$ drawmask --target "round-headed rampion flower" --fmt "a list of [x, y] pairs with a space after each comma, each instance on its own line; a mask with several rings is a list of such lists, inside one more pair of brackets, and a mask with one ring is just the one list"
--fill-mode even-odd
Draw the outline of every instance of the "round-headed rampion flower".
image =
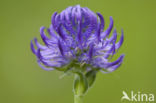
[[[52, 70], [57, 69], [55, 70], [65, 71], [68, 69], [73, 69], [77, 68], [82, 70], [86, 72], [91, 70], [93, 69], [102, 71], [107, 73], [111, 72], [115, 70], [121, 65], [123, 61], [124, 55], [121, 55], [116, 61], [110, 62], [111, 59], [121, 46], [123, 42], [123, 31], [122, 29], [120, 39], [117, 43], [117, 33], [116, 29], [112, 30], [113, 29], [113, 20], [111, 16], [110, 18], [110, 22], [109, 26], [105, 31], [104, 29], [105, 25], [103, 16], [99, 13], [96, 13], [96, 14], [89, 9], [85, 7], [83, 8], [78, 5], [75, 6], [67, 8], [60, 13], [55, 12], [52, 16], [51, 24], [49, 28], [41, 27], [40, 30], [40, 34], [43, 41], [45, 45], [41, 45], [37, 40], [36, 38], [31, 42], [31, 46], [32, 52], [36, 55], [38, 64], [45, 70]], [[49, 35], [50, 36], [45, 36], [45, 31], [46, 29]], [[35, 49], [33, 42], [34, 40], [35, 46], [36, 44], [37, 49]], [[112, 36], [110, 37], [111, 32], [112, 31]]]

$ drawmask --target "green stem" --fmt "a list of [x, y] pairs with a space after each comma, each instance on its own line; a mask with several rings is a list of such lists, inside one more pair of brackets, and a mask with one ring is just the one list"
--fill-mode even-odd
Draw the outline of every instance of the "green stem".
[[74, 96], [74, 103], [83, 103], [83, 96], [75, 95]]

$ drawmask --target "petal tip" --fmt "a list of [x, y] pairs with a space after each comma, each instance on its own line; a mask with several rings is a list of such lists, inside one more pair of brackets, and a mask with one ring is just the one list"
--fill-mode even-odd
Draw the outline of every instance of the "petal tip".
[[34, 47], [34, 45], [32, 39], [30, 43], [31, 50], [35, 55], [36, 53], [36, 51]]

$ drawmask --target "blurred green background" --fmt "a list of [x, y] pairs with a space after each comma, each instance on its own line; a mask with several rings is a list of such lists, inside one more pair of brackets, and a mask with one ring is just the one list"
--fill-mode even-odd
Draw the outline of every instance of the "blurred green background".
[[60, 12], [67, 7], [71, 5], [79, 4], [84, 7], [86, 6], [95, 12], [99, 12], [103, 14], [106, 22], [106, 26], [108, 27], [109, 21], [109, 16], [113, 16], [115, 22], [115, 26], [120, 34], [121, 27], [124, 29], [125, 39], [124, 44], [116, 56], [117, 58], [121, 53], [125, 53], [125, 57], [123, 65], [116, 71], [110, 74], [105, 74], [99, 73], [97, 76], [96, 82], [93, 87], [87, 94], [84, 99], [84, 103], [121, 103], [122, 92], [123, 90], [129, 93], [133, 90], [135, 92], [147, 93], [151, 93], [156, 94], [156, 53], [156, 0], [1, 0], [0, 3], [0, 103], [73, 103], [73, 95], [72, 91], [73, 81], [73, 76], [68, 76], [62, 79], [58, 78], [63, 74], [56, 71], [52, 71], [48, 72], [43, 70], [37, 65], [36, 61], [36, 57], [31, 53], [30, 48], [30, 41], [35, 37], [40, 39], [39, 30], [40, 26], [49, 26], [51, 22], [51, 15], [56, 11]]

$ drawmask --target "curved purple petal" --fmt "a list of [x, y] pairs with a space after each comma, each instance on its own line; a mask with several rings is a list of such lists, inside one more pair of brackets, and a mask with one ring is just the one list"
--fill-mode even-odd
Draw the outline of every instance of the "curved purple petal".
[[121, 63], [118, 64], [108, 68], [105, 70], [101, 70], [102, 73], [110, 73], [114, 71], [121, 66]]
[[34, 41], [36, 45], [39, 49], [47, 49], [47, 47], [42, 45], [39, 43], [38, 44], [37, 38], [34, 38]]
[[61, 28], [62, 30], [62, 26], [61, 23], [58, 29], [58, 32], [59, 36], [63, 39], [61, 40], [65, 40], [65, 35], [62, 33]]
[[120, 41], [118, 43], [117, 42], [115, 46], [117, 50], [118, 49], [119, 49], [123, 43], [124, 39], [123, 30], [121, 30], [122, 33], [121, 34]]
[[56, 25], [55, 18], [57, 14], [57, 12], [56, 12], [52, 15], [51, 22], [52, 24], [55, 29], [56, 29]]
[[81, 28], [82, 28], [81, 24], [82, 26], [81, 22], [82, 21], [78, 22], [78, 29], [77, 38], [80, 45], [81, 47], [82, 45], [82, 41]]
[[112, 66], [117, 65], [117, 64], [122, 62], [124, 57], [123, 53], [116, 61], [109, 63], [106, 64], [108, 65], [104, 68], [108, 68]]
[[89, 59], [92, 59], [93, 55], [93, 51], [94, 47], [92, 43], [91, 46], [90, 45], [88, 56], [89, 54]]
[[78, 21], [81, 21], [81, 10], [80, 5], [76, 5], [76, 9], [77, 13], [76, 11], [76, 16]]
[[106, 28], [108, 29], [104, 31], [101, 35], [102, 38], [104, 38], [109, 35], [113, 27], [113, 19], [110, 15], [110, 23], [108, 28]]
[[36, 56], [37, 50], [35, 50], [32, 40], [31, 39], [30, 48], [31, 46], [31, 50]]
[[37, 62], [40, 67], [45, 70], [48, 71], [54, 70], [55, 69], [51, 67], [49, 68], [46, 67], [41, 64], [41, 61], [38, 60]]
[[113, 34], [109, 40], [109, 42], [114, 42], [112, 41], [116, 42], [117, 38], [117, 33], [116, 29], [114, 29]]
[[64, 56], [64, 53], [62, 45], [60, 40], [58, 40], [58, 47], [62, 56]]
[[101, 31], [105, 30], [104, 29], [104, 20], [103, 16], [99, 13], [97, 13], [97, 14], [100, 19]]
[[43, 41], [47, 46], [49, 45], [47, 41], [49, 38], [45, 35], [44, 31], [45, 27], [41, 27], [40, 30], [40, 34]]

